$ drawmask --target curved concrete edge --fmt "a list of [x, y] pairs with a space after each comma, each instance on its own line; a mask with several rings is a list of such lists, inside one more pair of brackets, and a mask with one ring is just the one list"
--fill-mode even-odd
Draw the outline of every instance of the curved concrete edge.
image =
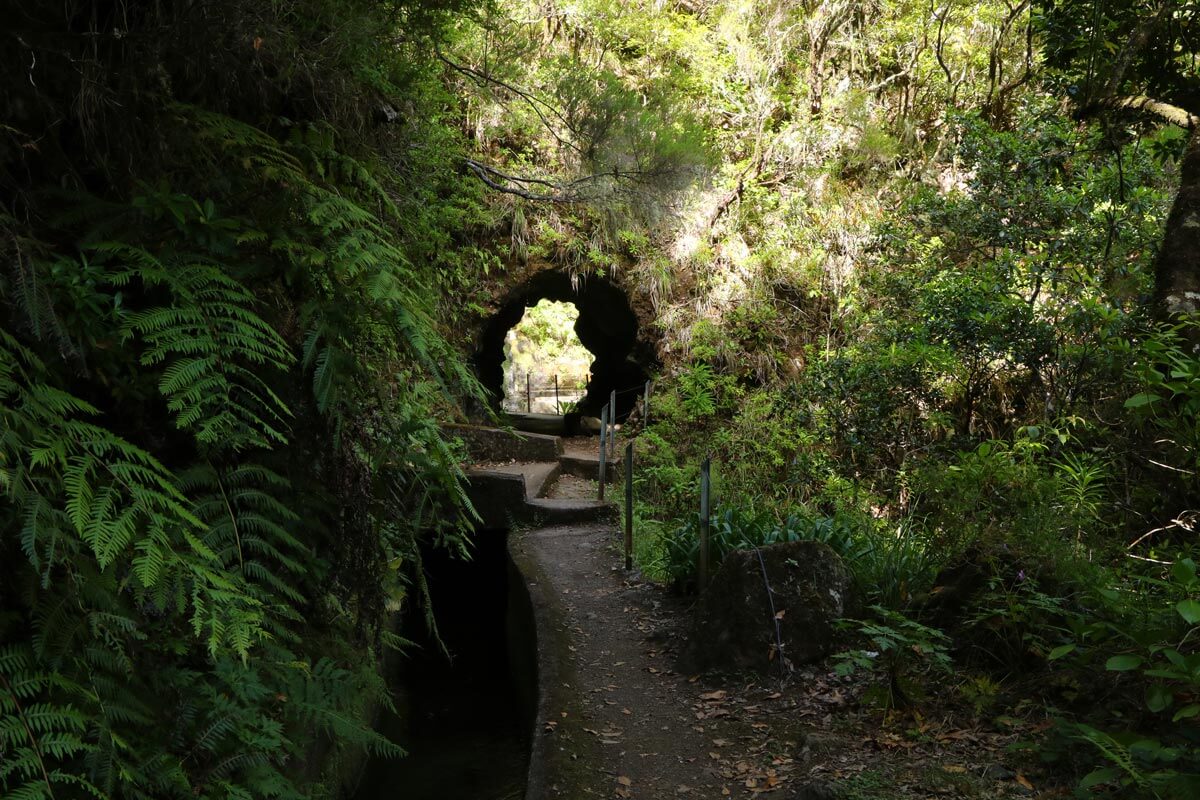
[[520, 432], [491, 427], [457, 424], [443, 424], [442, 430], [448, 434], [462, 439], [471, 457], [477, 461], [494, 461], [514, 458], [519, 461], [547, 462], [556, 461], [563, 452], [563, 445], [560, 437], [552, 435]]
[[472, 505], [479, 517], [481, 527], [491, 529], [507, 529], [514, 521], [513, 517], [522, 513], [526, 502], [526, 487], [524, 475], [477, 468], [473, 468], [467, 471], [466, 491]]
[[539, 561], [525, 545], [530, 533], [511, 532], [507, 544], [510, 560], [521, 580], [528, 598], [533, 622], [537, 672], [536, 707], [532, 721], [530, 757], [525, 800], [548, 800], [555, 798], [576, 796], [572, 789], [586, 779], [587, 765], [593, 761], [583, 751], [591, 747], [582, 728], [581, 701], [570, 656], [570, 640], [564, 611]]

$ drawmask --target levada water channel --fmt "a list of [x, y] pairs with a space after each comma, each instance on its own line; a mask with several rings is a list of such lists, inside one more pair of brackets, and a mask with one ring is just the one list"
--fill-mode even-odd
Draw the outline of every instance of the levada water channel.
[[437, 627], [450, 655], [449, 659], [428, 633], [420, 609], [409, 614], [400, 633], [420, 646], [395, 660], [388, 670], [397, 713], [382, 712], [377, 728], [409, 753], [402, 759], [373, 759], [367, 765], [354, 799], [453, 800], [519, 800], [524, 797], [530, 750], [530, 734], [536, 699], [536, 668], [533, 620], [524, 585], [508, 557], [503, 531], [477, 531], [472, 559], [466, 562], [439, 551], [427, 551], [424, 556]]

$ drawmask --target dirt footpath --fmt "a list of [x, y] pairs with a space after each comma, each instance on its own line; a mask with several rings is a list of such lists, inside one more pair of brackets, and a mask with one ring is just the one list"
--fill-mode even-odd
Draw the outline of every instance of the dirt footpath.
[[744, 746], [763, 737], [757, 722], [730, 705], [728, 691], [710, 690], [697, 678], [679, 675], [673, 669], [675, 648], [683, 632], [675, 629], [685, 607], [653, 586], [624, 576], [610, 526], [548, 528], [521, 535], [514, 547], [534, 557], [543, 566], [543, 587], [557, 598], [562, 616], [558, 626], [570, 656], [574, 684], [546, 688], [565, 700], [540, 722], [547, 746], [561, 762], [576, 762], [570, 779], [551, 774], [545, 797], [703, 798], [729, 796], [752, 781], [775, 785], [794, 762], [791, 752], [801, 743], [780, 737], [776, 754], [755, 753]]
[[890, 798], [997, 798], [1060, 795], [1034, 791], [1028, 777], [1002, 764], [1004, 748], [1018, 739], [1016, 732], [966, 725], [949, 717], [934, 721], [917, 717], [885, 722], [878, 711], [859, 703], [867, 680], [835, 677], [825, 665], [797, 671], [784, 680], [776, 677], [683, 675], [675, 672], [677, 649], [682, 646], [689, 602], [622, 570], [618, 534], [610, 525], [554, 527], [511, 534], [510, 552], [529, 585], [537, 621], [542, 703], [527, 800], [615, 797], [660, 800], [678, 798], [766, 797], [784, 800], [886, 800]]

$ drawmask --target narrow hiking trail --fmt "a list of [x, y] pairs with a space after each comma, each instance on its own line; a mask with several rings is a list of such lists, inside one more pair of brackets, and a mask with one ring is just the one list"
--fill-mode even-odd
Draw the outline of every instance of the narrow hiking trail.
[[549, 774], [544, 797], [727, 797], [741, 784], [771, 787], [792, 770], [801, 739], [779, 737], [780, 752], [769, 754], [761, 747], [745, 747], [759, 739], [752, 726], [764, 724], [729, 708], [725, 691], [705, 692], [704, 684], [676, 673], [673, 666], [674, 644], [681, 635], [676, 626], [684, 609], [677, 599], [663, 597], [654, 586], [623, 576], [613, 528], [603, 525], [549, 527], [519, 534], [511, 547], [519, 557], [531, 558], [541, 566], [541, 591], [554, 597], [559, 611], [555, 632], [570, 654], [570, 666], [559, 686], [541, 688], [563, 698], [562, 708], [551, 706], [540, 732], [556, 763], [581, 761], [578, 770], [566, 770], [567, 778]]
[[[827, 663], [802, 667], [787, 675], [681, 674], [676, 660], [686, 637], [691, 601], [623, 568], [618, 510], [614, 504], [597, 502], [595, 440], [555, 441], [558, 437], [526, 435], [512, 449], [517, 457], [503, 461], [495, 447], [484, 448], [492, 458], [471, 469], [476, 504], [496, 501], [495, 485], [519, 481], [521, 494], [508, 490], [509, 552], [529, 591], [537, 630], [539, 695], [527, 799], [606, 797], [655, 799], [683, 798], [766, 797], [792, 800], [924, 798], [1066, 797], [1057, 787], [1038, 788], [1036, 768], [1005, 752], [1038, 721], [1012, 718], [984, 725], [958, 705], [936, 697], [925, 715], [884, 715], [865, 699], [871, 684], [870, 676], [838, 677]], [[489, 507], [484, 516], [501, 516]]]

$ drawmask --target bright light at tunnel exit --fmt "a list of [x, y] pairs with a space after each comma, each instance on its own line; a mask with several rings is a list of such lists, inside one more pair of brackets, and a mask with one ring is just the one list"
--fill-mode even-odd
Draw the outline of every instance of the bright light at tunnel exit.
[[[585, 348], [574, 331], [579, 312], [573, 303], [543, 299], [535, 306], [527, 308], [522, 318], [505, 336], [504, 387], [503, 410], [512, 412], [565, 413], [585, 394], [594, 355]], [[556, 402], [555, 377], [559, 383]]]

